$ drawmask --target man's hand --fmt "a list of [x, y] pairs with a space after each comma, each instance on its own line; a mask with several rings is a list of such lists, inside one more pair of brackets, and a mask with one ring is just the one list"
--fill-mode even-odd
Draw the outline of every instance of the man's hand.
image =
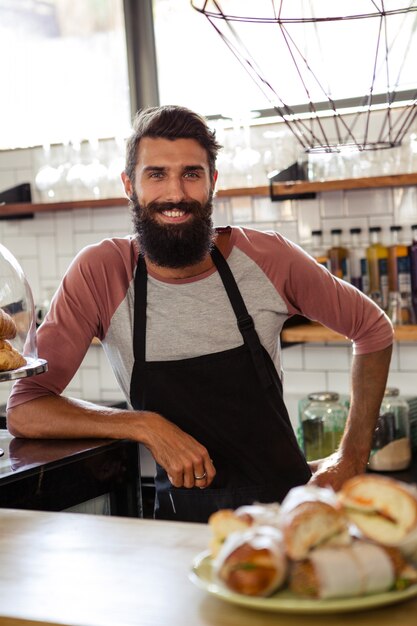
[[354, 476], [365, 472], [372, 444], [372, 440], [387, 379], [392, 348], [391, 346], [382, 350], [367, 354], [354, 356], [352, 363], [352, 377], [350, 407], [349, 414], [343, 436], [337, 451], [328, 457], [310, 463], [310, 468], [314, 473], [309, 483], [319, 486], [330, 486], [336, 491], [340, 489], [344, 482]]
[[146, 413], [146, 440], [144, 444], [150, 451], [157, 463], [164, 468], [171, 483], [176, 487], [190, 488], [195, 487], [204, 488], [209, 486], [217, 473], [207, 450], [193, 438], [168, 420], [156, 413]]
[[309, 462], [308, 464], [313, 474], [308, 484], [323, 487], [330, 487], [337, 491], [341, 488], [345, 481], [354, 476], [363, 473], [366, 469], [366, 464], [355, 464], [346, 460], [338, 450], [337, 452], [325, 458]]

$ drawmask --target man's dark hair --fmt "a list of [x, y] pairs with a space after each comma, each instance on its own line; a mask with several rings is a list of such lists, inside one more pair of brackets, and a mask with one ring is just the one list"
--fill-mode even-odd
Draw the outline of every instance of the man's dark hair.
[[198, 114], [184, 107], [171, 105], [164, 106], [147, 108], [138, 112], [135, 117], [133, 124], [133, 134], [127, 139], [126, 150], [126, 159], [125, 172], [131, 181], [134, 182], [135, 170], [139, 143], [143, 137], [162, 138], [173, 140], [183, 138], [196, 140], [207, 152], [211, 179], [215, 171], [215, 164], [218, 151], [222, 146], [216, 141], [215, 132], [209, 129], [204, 118]]

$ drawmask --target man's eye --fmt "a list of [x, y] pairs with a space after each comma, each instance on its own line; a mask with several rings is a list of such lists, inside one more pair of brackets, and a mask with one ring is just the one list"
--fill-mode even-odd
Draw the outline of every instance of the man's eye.
[[163, 177], [163, 173], [161, 172], [151, 172], [149, 175], [149, 177], [155, 179], [159, 179]]
[[187, 172], [183, 175], [187, 178], [199, 178], [199, 174], [196, 172]]

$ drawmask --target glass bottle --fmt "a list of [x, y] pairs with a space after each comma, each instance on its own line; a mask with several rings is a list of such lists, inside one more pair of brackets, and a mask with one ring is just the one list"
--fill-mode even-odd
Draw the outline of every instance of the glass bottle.
[[369, 227], [370, 243], [366, 250], [369, 278], [369, 289], [368, 294], [383, 310], [387, 309], [388, 303], [388, 252], [387, 247], [382, 244], [380, 240], [381, 226]]
[[410, 427], [409, 418], [409, 406], [406, 400], [400, 396], [398, 388], [387, 388], [385, 391], [373, 437], [372, 449], [368, 465], [373, 471], [393, 471], [406, 469], [409, 465], [411, 461]]
[[312, 244], [309, 252], [314, 259], [320, 264], [324, 266], [329, 270], [329, 259], [322, 241], [322, 230], [312, 230]]
[[391, 243], [388, 247], [388, 273], [389, 299], [388, 314], [392, 322], [396, 324], [405, 324], [412, 322], [411, 286], [410, 261], [408, 253], [408, 247], [404, 244], [399, 243], [399, 237], [403, 227], [394, 225], [390, 227], [391, 237]]
[[308, 395], [308, 402], [301, 411], [301, 422], [302, 444], [306, 458], [309, 461], [325, 457], [336, 451], [340, 442], [345, 426], [348, 413], [348, 408], [339, 401], [339, 394], [334, 392], [316, 392]]
[[347, 281], [350, 281], [349, 262], [349, 257], [347, 248], [343, 247], [341, 244], [341, 239], [342, 229], [331, 229], [331, 246], [328, 251], [328, 255], [330, 263], [330, 270], [334, 275]]
[[349, 247], [349, 257], [350, 279], [352, 285], [353, 285], [366, 294], [369, 290], [369, 284], [367, 264], [366, 253], [365, 247], [361, 243], [359, 237], [363, 229], [354, 227], [350, 229], [351, 240]]

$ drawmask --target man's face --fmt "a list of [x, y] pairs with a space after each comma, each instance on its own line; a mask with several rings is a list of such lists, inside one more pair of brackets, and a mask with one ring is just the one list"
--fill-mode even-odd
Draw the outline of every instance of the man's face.
[[211, 180], [206, 150], [194, 139], [178, 139], [174, 140], [144, 137], [139, 144], [134, 186], [127, 176], [123, 176], [126, 192], [131, 199], [134, 225], [143, 252], [155, 263], [160, 266], [178, 268], [194, 264], [204, 259], [211, 247], [213, 239], [213, 228], [211, 218], [213, 189], [216, 176]]

